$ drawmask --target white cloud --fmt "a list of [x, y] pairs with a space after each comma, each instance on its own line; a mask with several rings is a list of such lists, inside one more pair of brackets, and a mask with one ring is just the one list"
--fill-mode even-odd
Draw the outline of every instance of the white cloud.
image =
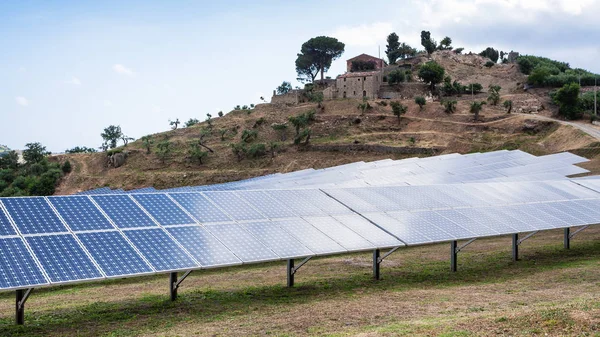
[[134, 74], [133, 70], [121, 64], [116, 64], [112, 66], [113, 70], [119, 74], [130, 76], [134, 75]]
[[18, 96], [14, 98], [17, 104], [22, 106], [25, 107], [29, 105], [29, 101], [24, 97], [22, 96]]
[[79, 78], [78, 78], [74, 76], [71, 79], [66, 81], [67, 84], [71, 84], [77, 86], [81, 86], [82, 84]]
[[109, 100], [105, 100], [104, 99], [103, 104], [106, 107], [110, 107], [112, 106], [112, 102]]
[[160, 106], [155, 105], [155, 106], [152, 107], [152, 112], [156, 114], [162, 112], [162, 110]]
[[336, 29], [331, 35], [335, 37], [348, 46], [356, 46], [363, 47], [374, 46], [385, 41], [386, 37], [392, 32], [394, 27], [391, 23], [383, 22], [378, 22], [370, 24], [364, 24], [352, 27], [346, 26], [342, 26]]

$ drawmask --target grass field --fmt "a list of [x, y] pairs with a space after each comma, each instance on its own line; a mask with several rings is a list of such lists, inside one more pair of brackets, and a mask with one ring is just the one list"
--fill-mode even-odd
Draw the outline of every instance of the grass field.
[[383, 262], [380, 282], [372, 279], [371, 254], [366, 253], [314, 259], [301, 268], [296, 276], [296, 285], [292, 290], [285, 287], [285, 262], [194, 272], [181, 285], [178, 302], [169, 302], [168, 275], [137, 278], [36, 290], [26, 304], [26, 326], [14, 326], [14, 293], [0, 293], [0, 336], [205, 336], [256, 335], [293, 336], [300, 335], [363, 336], [421, 335], [428, 336], [530, 336], [600, 336], [600, 228], [590, 228], [573, 238], [571, 251], [562, 248], [562, 230], [540, 233], [522, 244], [520, 262], [511, 262], [511, 238], [505, 237], [477, 240], [459, 254], [459, 272], [449, 272], [449, 243], [398, 250]]

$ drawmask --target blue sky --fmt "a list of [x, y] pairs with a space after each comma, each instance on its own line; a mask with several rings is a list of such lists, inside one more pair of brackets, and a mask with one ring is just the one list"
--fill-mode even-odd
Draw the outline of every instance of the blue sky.
[[506, 0], [502, 1], [480, 0], [368, 1], [369, 11], [363, 1], [243, 1], [47, 1], [5, 0], [0, 3], [0, 72], [2, 79], [0, 83], [0, 143], [16, 149], [24, 148], [25, 143], [39, 141], [56, 153], [75, 146], [98, 147], [102, 141], [99, 135], [104, 127], [112, 124], [120, 125], [125, 133], [135, 138], [169, 129], [168, 119], [205, 118], [207, 113], [228, 112], [233, 106], [259, 102], [259, 96], [270, 97], [273, 89], [284, 80], [295, 82], [294, 60], [303, 42], [317, 35], [335, 36], [346, 44], [346, 53], [332, 65], [329, 75], [334, 76], [344, 71], [344, 60], [362, 52], [377, 55], [378, 45], [384, 50], [386, 36], [394, 30], [403, 41], [419, 48], [419, 32], [428, 29], [438, 41], [448, 34], [453, 40], [453, 45], [477, 52], [488, 46], [555, 58], [600, 73], [600, 46], [597, 41], [600, 31], [600, 23], [596, 17], [600, 10], [600, 1], [588, 0]]

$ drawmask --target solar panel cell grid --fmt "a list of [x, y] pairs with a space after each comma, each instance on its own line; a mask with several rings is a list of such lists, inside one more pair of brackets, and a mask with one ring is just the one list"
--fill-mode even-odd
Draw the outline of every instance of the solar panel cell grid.
[[110, 229], [114, 229], [113, 225], [105, 217], [91, 201], [87, 196], [72, 196], [68, 197], [49, 197], [48, 199], [52, 205], [73, 231], [97, 230]]
[[276, 254], [282, 258], [286, 258], [303, 257], [315, 255], [313, 252], [306, 247], [292, 235], [279, 226], [278, 224], [270, 222], [254, 222], [245, 224], [243, 226], [266, 246], [273, 250]]
[[404, 246], [404, 244], [400, 241], [376, 226], [361, 216], [356, 214], [350, 215], [340, 215], [334, 216], [334, 218], [370, 242], [377, 247], [381, 248], [386, 247]]
[[245, 263], [279, 259], [279, 256], [264, 245], [255, 238], [248, 232], [238, 225], [234, 224], [217, 224], [205, 226], [209, 231], [235, 254], [239, 258]]
[[47, 284], [48, 282], [23, 242], [23, 238], [4, 238], [0, 240], [0, 289], [7, 289], [27, 286], [31, 286]]
[[189, 257], [183, 249], [178, 246], [176, 242], [169, 237], [162, 229], [158, 228], [152, 229], [131, 230], [123, 231], [127, 237], [137, 248], [156, 271], [168, 271], [201, 267]]
[[349, 251], [357, 251], [369, 249], [373, 249], [374, 245], [367, 240], [334, 219], [330, 217], [307, 217], [305, 220], [330, 237]]
[[231, 221], [233, 220], [199, 193], [171, 193], [170, 196], [174, 199], [195, 218], [202, 223], [223, 222]]
[[433, 242], [433, 240], [422, 233], [416, 230], [405, 223], [398, 220], [384, 213], [370, 213], [365, 215], [367, 218], [378, 226], [384, 229], [408, 245], [424, 244]]
[[52, 283], [83, 280], [102, 278], [103, 276], [83, 250], [71, 234], [61, 234], [59, 235], [51, 235], [27, 237], [26, 239], [35, 255], [45, 270]]
[[68, 231], [55, 213], [43, 197], [25, 197], [23, 198], [4, 198], [2, 201], [17, 227], [22, 234], [55, 233]]
[[157, 226], [151, 218], [138, 207], [129, 195], [103, 195], [99, 196], [92, 196], [92, 197], [118, 228], [130, 228], [153, 227]]
[[241, 198], [256, 208], [261, 210], [262, 213], [269, 218], [273, 219], [276, 218], [283, 218], [294, 217], [295, 215], [292, 210], [282, 204], [271, 198], [268, 195], [261, 191], [236, 191], [236, 194]]
[[455, 240], [458, 238], [456, 236], [433, 224], [425, 220], [419, 216], [417, 212], [414, 213], [410, 212], [388, 212], [389, 215], [408, 226], [409, 230], [415, 230], [431, 239], [433, 241], [448, 241]]
[[304, 216], [323, 216], [327, 215], [327, 214], [307, 200], [301, 197], [292, 191], [290, 190], [274, 190], [270, 191], [265, 191], [269, 196], [277, 200], [285, 205], [289, 208], [293, 210], [297, 215]]
[[301, 219], [295, 219], [291, 220], [287, 220], [273, 221], [289, 232], [299, 241], [313, 252], [316, 254], [330, 254], [346, 252], [347, 250], [331, 238], [323, 233], [307, 222]]
[[0, 236], [16, 235], [16, 232], [13, 227], [8, 218], [4, 212], [1, 207], [1, 200], [0, 203]]
[[254, 220], [265, 219], [265, 216], [257, 211], [247, 203], [238, 197], [232, 192], [204, 192], [205, 197], [212, 201], [233, 219], [242, 221], [247, 220]]
[[90, 232], [77, 234], [77, 236], [100, 267], [108, 277], [131, 275], [154, 272], [151, 268], [125, 239], [118, 231], [110, 231], [108, 232]]
[[147, 211], [151, 214], [153, 218], [163, 226], [178, 225], [191, 224], [195, 224], [195, 221], [191, 218], [174, 202], [165, 194], [135, 194], [131, 196]]
[[186, 226], [182, 227], [175, 227], [167, 228], [167, 231], [204, 267], [211, 267], [227, 265], [235, 265], [243, 263], [231, 251], [204, 228], [199, 226]]

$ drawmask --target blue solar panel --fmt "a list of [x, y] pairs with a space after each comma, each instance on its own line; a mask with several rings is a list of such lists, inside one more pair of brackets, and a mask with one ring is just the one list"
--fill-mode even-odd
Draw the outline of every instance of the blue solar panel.
[[172, 197], [184, 208], [198, 220], [203, 223], [210, 222], [220, 222], [231, 221], [231, 218], [230, 218], [213, 204], [206, 199], [205, 197], [198, 193], [174, 193], [169, 195]]
[[62, 223], [58, 217], [43, 197], [26, 197], [24, 198], [5, 198], [2, 201], [18, 228], [22, 234], [52, 233], [69, 231]]
[[109, 231], [105, 232], [92, 232], [76, 234], [91, 255], [108, 277], [115, 276], [122, 276], [136, 274], [154, 272], [151, 268], [141, 257], [135, 250], [123, 237], [118, 231]]
[[195, 224], [195, 221], [191, 218], [174, 202], [165, 194], [160, 194], [135, 194], [131, 196], [138, 201], [162, 226], [174, 225]]
[[265, 219], [265, 216], [255, 210], [252, 206], [241, 199], [232, 192], [204, 192], [205, 197], [211, 200], [230, 216], [235, 220], [252, 220]]
[[77, 231], [94, 230], [109, 229], [113, 229], [114, 227], [90, 200], [87, 196], [70, 196], [68, 197], [49, 197], [48, 199], [72, 230]]
[[147, 214], [142, 211], [128, 195], [103, 195], [101, 196], [92, 196], [92, 197], [117, 226], [121, 228], [131, 228], [150, 227], [157, 226]]
[[203, 227], [197, 226], [187, 226], [183, 227], [171, 227], [166, 230], [204, 267], [218, 266], [239, 264], [243, 263], [236, 256]]
[[[0, 209], [0, 236], [16, 235], [16, 232], [12, 226], [8, 218], [5, 214], [1, 207]], [[1, 198], [0, 200], [0, 206], [1, 204]]]
[[134, 244], [155, 269], [157, 271], [179, 270], [199, 267], [174, 240], [170, 237], [160, 228], [155, 229], [133, 230], [124, 231], [124, 233]]
[[5, 238], [0, 240], [0, 289], [5, 289], [46, 284], [48, 283], [42, 272], [34, 260], [21, 238]]
[[38, 259], [48, 275], [51, 282], [61, 282], [99, 278], [103, 277], [100, 272], [79, 245], [71, 234], [64, 234], [60, 235], [51, 235], [27, 237], [26, 239], [35, 255]]

